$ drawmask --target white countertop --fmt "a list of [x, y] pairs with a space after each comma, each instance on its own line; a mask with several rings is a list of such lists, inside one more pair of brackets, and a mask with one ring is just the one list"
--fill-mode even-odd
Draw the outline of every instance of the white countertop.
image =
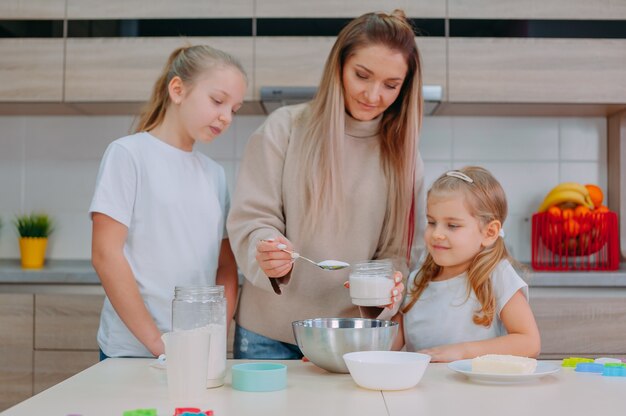
[[[280, 361], [288, 366], [288, 387], [282, 391], [259, 393], [241, 392], [231, 388], [229, 370], [225, 386], [207, 390], [203, 402], [196, 404], [204, 410], [213, 409], [215, 416], [237, 415], [271, 416], [292, 415], [334, 415], [351, 416], [383, 415], [394, 416], [402, 415], [507, 416], [555, 415], [578, 416], [600, 415], [604, 416], [623, 415], [625, 411], [623, 397], [626, 391], [626, 377], [607, 377], [594, 374], [577, 373], [570, 369], [562, 369], [558, 373], [527, 383], [511, 385], [482, 384], [471, 381], [447, 368], [446, 364], [430, 364], [421, 382], [415, 388], [394, 392], [382, 392], [363, 389], [357, 386], [348, 374], [332, 374], [302, 361]], [[157, 408], [159, 416], [173, 415], [173, 408], [168, 401], [165, 371], [150, 367], [151, 359], [108, 359], [41, 393], [3, 412], [1, 416], [22, 416], [38, 414], [100, 416], [121, 415], [123, 411], [140, 408]], [[229, 360], [229, 366], [242, 361]]]

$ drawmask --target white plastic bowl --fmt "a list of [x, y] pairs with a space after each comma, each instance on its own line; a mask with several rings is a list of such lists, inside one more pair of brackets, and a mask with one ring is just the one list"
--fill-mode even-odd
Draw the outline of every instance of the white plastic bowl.
[[419, 383], [431, 359], [429, 355], [420, 353], [393, 351], [362, 351], [348, 353], [343, 355], [344, 360], [354, 381], [361, 387], [376, 390], [401, 390], [411, 388]]

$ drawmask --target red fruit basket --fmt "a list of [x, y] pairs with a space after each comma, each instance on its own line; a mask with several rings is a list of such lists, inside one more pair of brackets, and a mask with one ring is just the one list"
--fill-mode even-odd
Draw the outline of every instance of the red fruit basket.
[[545, 212], [532, 215], [531, 252], [531, 260], [533, 269], [538, 270], [561, 271], [582, 270], [617, 270], [619, 266], [619, 248], [617, 215], [613, 212], [591, 213], [574, 218], [566, 218]]

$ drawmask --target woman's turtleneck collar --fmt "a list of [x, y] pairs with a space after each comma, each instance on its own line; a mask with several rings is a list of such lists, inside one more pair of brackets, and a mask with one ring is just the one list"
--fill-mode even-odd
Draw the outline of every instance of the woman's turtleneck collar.
[[354, 119], [351, 115], [346, 112], [345, 115], [345, 131], [348, 136], [355, 138], [364, 138], [362, 139], [372, 138], [378, 136], [380, 127], [380, 123], [382, 119], [382, 113], [377, 117], [371, 120], [367, 121], [362, 121]]

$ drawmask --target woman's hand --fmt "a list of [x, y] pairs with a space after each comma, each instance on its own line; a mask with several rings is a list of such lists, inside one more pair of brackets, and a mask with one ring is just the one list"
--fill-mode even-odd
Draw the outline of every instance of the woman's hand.
[[280, 236], [274, 239], [261, 240], [257, 245], [257, 251], [256, 260], [260, 267], [267, 276], [271, 278], [279, 278], [288, 274], [292, 268], [294, 259], [293, 260], [290, 254], [281, 250], [285, 249], [293, 251], [293, 246], [291, 242], [283, 236]]

